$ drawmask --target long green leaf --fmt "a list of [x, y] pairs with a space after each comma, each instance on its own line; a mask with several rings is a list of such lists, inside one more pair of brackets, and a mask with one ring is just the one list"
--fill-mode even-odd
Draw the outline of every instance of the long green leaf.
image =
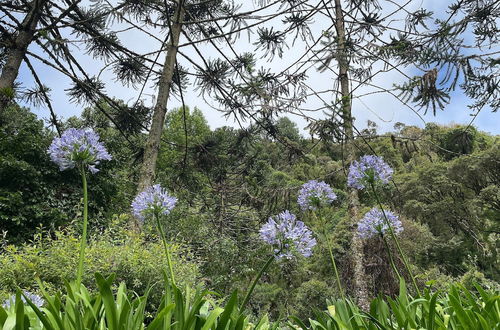
[[224, 307], [224, 311], [221, 316], [217, 327], [216, 330], [224, 330], [229, 321], [230, 318], [232, 313], [234, 312], [235, 308], [237, 309], [238, 298], [237, 296], [237, 292], [235, 289], [232, 294], [228, 302]]
[[429, 305], [428, 319], [428, 323], [427, 326], [429, 330], [434, 330], [435, 322], [435, 316], [436, 308], [437, 298], [439, 294], [439, 290], [438, 292], [434, 293], [432, 297], [431, 298]]
[[[31, 307], [39, 319], [47, 330], [55, 330], [55, 329], [47, 318], [33, 302], [25, 296], [25, 298], [30, 307]], [[1, 321], [0, 324], [1, 326]]]
[[171, 311], [175, 308], [175, 304], [171, 304], [166, 306], [165, 306], [149, 325], [145, 328], [148, 330], [154, 330], [161, 329], [162, 325], [164, 321], [164, 317]]
[[111, 284], [114, 279], [113, 275], [107, 278], [109, 279], [104, 279], [104, 277], [98, 273], [96, 273], [95, 276], [99, 291], [102, 297], [103, 302], [105, 311], [105, 318], [107, 322], [107, 326], [109, 330], [120, 330], [118, 324], [117, 307], [115, 302], [113, 296], [111, 289]]
[[4, 324], [7, 319], [8, 315], [4, 308], [1, 305], [0, 307], [0, 325], [2, 328]]
[[290, 319], [293, 320], [294, 323], [291, 324], [292, 327], [298, 325], [301, 329], [306, 330], [307, 330], [307, 326], [297, 317], [295, 316], [291, 316]]
[[203, 330], [207, 330], [211, 329], [212, 325], [214, 325], [217, 320], [217, 319], [224, 311], [224, 309], [219, 307], [217, 307], [210, 313], [205, 322], [205, 323], [201, 329]]
[[22, 300], [21, 299], [21, 293], [19, 289], [18, 289], [16, 293], [15, 304], [15, 313], [16, 311], [15, 320], [16, 318], [15, 329], [18, 330], [24, 330], [25, 326], [24, 325], [25, 319], [24, 308], [24, 304]]

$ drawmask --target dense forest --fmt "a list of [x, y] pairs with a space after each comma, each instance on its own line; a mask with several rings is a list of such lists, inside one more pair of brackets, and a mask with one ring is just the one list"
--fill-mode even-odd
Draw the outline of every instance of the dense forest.
[[500, 2], [493, 0], [400, 0], [0, 0], [0, 329], [117, 330], [378, 329], [500, 329], [500, 135], [496, 124], [500, 101]]
[[[268, 246], [258, 237], [259, 228], [269, 217], [285, 210], [298, 214], [314, 232], [319, 231], [321, 223], [301, 211], [296, 199], [302, 184], [312, 179], [327, 182], [338, 197], [330, 207], [322, 209], [342, 282], [349, 289], [351, 275], [349, 246], [352, 234], [346, 209], [346, 175], [342, 168], [342, 144], [303, 137], [293, 122], [284, 117], [271, 124], [276, 133], [286, 138], [286, 145], [255, 125], [245, 130], [222, 127], [211, 131], [200, 109], [179, 108], [168, 112], [158, 163], [158, 181], [180, 200], [165, 222], [166, 235], [175, 247], [173, 257], [177, 278], [187, 285], [203, 285], [226, 296], [236, 289], [243, 291], [269, 254]], [[394, 170], [394, 178], [383, 190], [384, 205], [400, 215], [405, 230], [400, 235], [402, 248], [408, 257], [418, 284], [444, 289], [455, 280], [470, 288], [478, 282], [493, 290], [498, 290], [499, 273], [498, 260], [500, 153], [498, 137], [470, 128], [464, 133], [464, 127], [459, 125], [447, 127], [429, 123], [424, 129], [397, 123], [391, 133], [378, 134], [376, 124], [372, 123], [355, 141], [357, 155], [380, 155]], [[77, 171], [61, 171], [51, 162], [47, 150], [55, 135], [27, 108], [9, 107], [1, 118], [1, 217], [3, 231], [0, 278], [2, 300], [17, 288], [36, 289], [35, 275], [53, 290], [63, 285], [65, 279], [71, 278], [77, 256], [82, 211], [80, 178]], [[99, 133], [113, 159], [100, 165], [100, 172], [89, 177], [90, 240], [86, 260], [88, 270], [84, 278], [84, 284], [94, 288], [93, 272], [116, 273], [118, 279], [140, 294], [144, 294], [150, 284], [161, 280], [164, 260], [153, 223], [147, 223], [138, 233], [129, 206], [134, 196], [140, 156], [106, 118], [93, 108], [87, 108], [80, 117], [68, 118], [63, 127], [90, 127]], [[293, 314], [305, 318], [312, 317], [314, 309], [322, 310], [327, 299], [340, 298], [325, 242], [319, 242], [312, 257], [286, 261], [274, 265], [258, 284], [250, 301], [251, 311], [257, 315], [267, 313], [273, 319]], [[366, 279], [372, 296], [398, 294], [398, 278], [392, 272], [381, 239], [368, 239], [364, 249]], [[366, 211], [377, 202], [366, 192], [360, 195], [361, 210]], [[139, 144], [147, 138], [143, 134], [133, 135], [133, 142]], [[152, 295], [151, 304], [160, 304], [159, 296]]]

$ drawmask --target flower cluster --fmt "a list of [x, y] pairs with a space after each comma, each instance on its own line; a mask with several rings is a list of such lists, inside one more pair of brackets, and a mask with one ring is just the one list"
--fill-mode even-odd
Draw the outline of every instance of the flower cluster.
[[89, 128], [81, 129], [70, 128], [64, 132], [60, 138], [55, 138], [50, 146], [48, 150], [51, 160], [57, 164], [61, 171], [73, 168], [77, 165], [86, 165], [91, 172], [95, 173], [99, 171], [96, 167], [100, 162], [102, 160], [111, 160], [111, 156], [107, 151], [103, 144], [99, 140], [99, 135]]
[[295, 215], [287, 210], [274, 217], [270, 217], [267, 223], [264, 224], [260, 230], [261, 239], [274, 247], [274, 250], [276, 259], [282, 259], [280, 258], [291, 259], [295, 254], [300, 254], [306, 257], [312, 256], [312, 248], [316, 245], [316, 241], [312, 235], [312, 233], [302, 221], [297, 220]]
[[[365, 215], [358, 223], [358, 234], [363, 238], [370, 238], [379, 235], [383, 235], [390, 230], [385, 219], [382, 211], [377, 208], [373, 208], [368, 212]], [[403, 231], [403, 226], [397, 215], [396, 215], [390, 211], [385, 211], [386, 216], [394, 233], [398, 234]]]
[[[39, 308], [43, 306], [45, 302], [43, 298], [35, 294], [31, 293], [27, 291], [23, 291], [24, 295], [21, 295], [21, 299], [25, 305], [27, 303], [25, 298], [24, 296], [26, 296], [35, 306], [39, 307]], [[3, 308], [7, 309], [11, 307], [11, 305], [15, 303], [16, 299], [16, 295], [13, 295], [6, 300], [5, 300], [3, 304], [2, 305]]]
[[323, 206], [331, 204], [337, 197], [330, 186], [323, 181], [319, 182], [315, 180], [311, 180], [304, 184], [303, 184], [299, 192], [298, 200], [297, 201], [300, 207], [303, 211], [310, 210], [314, 211]]
[[365, 188], [367, 184], [373, 184], [377, 182], [381, 182], [387, 184], [392, 177], [393, 171], [387, 163], [385, 163], [382, 157], [371, 155], [366, 155], [361, 157], [359, 161], [354, 161], [350, 166], [348, 176], [348, 186], [361, 190]]
[[134, 215], [139, 219], [143, 221], [148, 218], [156, 214], [158, 215], [162, 214], [165, 215], [169, 214], [174, 207], [177, 201], [177, 198], [170, 196], [166, 190], [162, 188], [158, 183], [148, 188], [136, 196], [132, 203], [132, 211]]

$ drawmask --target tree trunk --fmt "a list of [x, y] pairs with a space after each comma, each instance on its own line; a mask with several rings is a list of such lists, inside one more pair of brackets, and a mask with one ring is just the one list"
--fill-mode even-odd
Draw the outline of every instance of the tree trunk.
[[[340, 0], [335, 0], [335, 12], [338, 50], [337, 55], [337, 59], [339, 67], [339, 76], [341, 92], [342, 113], [345, 145], [345, 163], [349, 165], [355, 159], [353, 125], [351, 96], [349, 86], [349, 78], [348, 74], [349, 68], [349, 64], [346, 51], [346, 46], [344, 18]], [[353, 235], [350, 252], [353, 269], [353, 294], [361, 308], [366, 311], [369, 307], [367, 284], [364, 266], [363, 245], [362, 241], [356, 232], [357, 227], [359, 203], [358, 195], [356, 189], [348, 188], [348, 212]]]
[[179, 1], [177, 8], [173, 16], [170, 32], [170, 41], [167, 48], [167, 52], [163, 70], [159, 84], [158, 95], [154, 110], [151, 126], [144, 153], [138, 184], [138, 192], [142, 192], [154, 182], [155, 171], [164, 124], [167, 107], [175, 66], [177, 52], [181, 30], [181, 23], [184, 17], [184, 10], [182, 5], [182, 1]]
[[12, 39], [7, 51], [7, 57], [0, 76], [0, 112], [3, 111], [13, 97], [13, 92], [14, 82], [18, 75], [19, 69], [29, 45], [33, 39], [42, 11], [42, 7], [47, 0], [34, 0], [31, 4], [31, 9], [28, 13], [19, 27], [19, 30], [16, 36]]

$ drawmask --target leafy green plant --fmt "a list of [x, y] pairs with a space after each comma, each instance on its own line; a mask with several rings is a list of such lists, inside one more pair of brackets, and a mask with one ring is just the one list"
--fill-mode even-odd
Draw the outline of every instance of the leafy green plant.
[[477, 284], [478, 295], [459, 284], [451, 285], [450, 289], [444, 293], [439, 291], [433, 292], [427, 287], [421, 296], [414, 298], [408, 294], [405, 282], [400, 281], [400, 294], [396, 298], [386, 297], [384, 300], [381, 296], [373, 300], [370, 305], [370, 310], [366, 312], [361, 310], [351, 300], [338, 300], [328, 303], [327, 311], [317, 313], [316, 319], [309, 319], [310, 327], [297, 318], [293, 317], [289, 324], [304, 329], [430, 329], [438, 330], [445, 329], [496, 329], [500, 323], [500, 297], [497, 292], [487, 292]]
[[[51, 295], [44, 290], [41, 282], [44, 301], [43, 307], [38, 307], [25, 296], [26, 304], [21, 299], [21, 292], [17, 293], [15, 303], [8, 310], [0, 306], [0, 328], [5, 329], [38, 329], [59, 330], [96, 329], [123, 330], [141, 330], [170, 329], [174, 330], [199, 329], [208, 330], [229, 329], [277, 329], [277, 324], [272, 325], [266, 315], [253, 324], [249, 316], [241, 313], [238, 307], [238, 297], [235, 291], [223, 308], [218, 306], [209, 298], [213, 293], [206, 290], [197, 290], [192, 293], [188, 286], [184, 292], [174, 285], [168, 285], [158, 310], [152, 318], [148, 318], [146, 311], [147, 300], [153, 287], [149, 288], [145, 295], [137, 296], [130, 293], [123, 282], [113, 291], [114, 274], [106, 278], [96, 272], [95, 278], [99, 292], [91, 293], [84, 285], [78, 285], [78, 282], [66, 283], [66, 293]], [[165, 274], [165, 280], [169, 279]]]

